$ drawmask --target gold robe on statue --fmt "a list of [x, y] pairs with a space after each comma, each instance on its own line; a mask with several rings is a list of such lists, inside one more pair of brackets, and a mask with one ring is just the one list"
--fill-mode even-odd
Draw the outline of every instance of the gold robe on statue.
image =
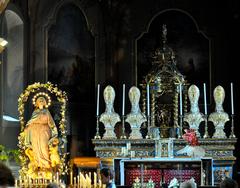
[[25, 143], [27, 147], [28, 148], [26, 152], [28, 155], [32, 164], [34, 164], [34, 168], [47, 169], [51, 168], [51, 163], [50, 159], [49, 146], [55, 137], [56, 139], [57, 137], [57, 129], [52, 117], [48, 109], [35, 109], [33, 113], [31, 118], [28, 122], [25, 129]]

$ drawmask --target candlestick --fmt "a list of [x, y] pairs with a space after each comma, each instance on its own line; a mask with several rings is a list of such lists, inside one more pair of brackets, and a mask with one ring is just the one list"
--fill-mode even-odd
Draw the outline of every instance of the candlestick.
[[149, 91], [150, 93], [149, 88], [149, 84], [147, 84], [147, 116], [150, 116], [150, 94]]
[[152, 136], [150, 132], [150, 127], [151, 129], [150, 125], [151, 127], [150, 122], [151, 124], [150, 120], [150, 116], [147, 116], [147, 124], [148, 132], [146, 136], [146, 139], [151, 139], [152, 137]]
[[206, 91], [206, 85], [204, 82], [204, 110], [206, 116], [207, 114], [207, 104]]
[[234, 105], [233, 92], [233, 83], [231, 83], [231, 112], [233, 116], [234, 114]]
[[123, 90], [122, 103], [122, 116], [126, 115], [125, 114], [125, 84], [123, 84]]
[[122, 134], [120, 138], [122, 139], [126, 139], [127, 138], [125, 132], [125, 116], [122, 116]]
[[97, 119], [96, 126], [96, 132], [95, 139], [100, 139], [101, 138], [99, 134], [99, 103], [100, 89], [100, 84], [98, 84], [97, 89], [97, 106], [96, 115]]
[[231, 131], [230, 138], [236, 138], [235, 134], [234, 133], [234, 114], [232, 114], [231, 117]]
[[146, 139], [151, 139], [152, 137], [150, 131], [150, 127], [151, 126], [150, 122], [151, 124], [150, 119], [151, 121], [150, 112], [150, 93], [149, 84], [147, 84], [147, 124], [148, 132], [146, 136]]
[[179, 118], [180, 122], [179, 123], [178, 134], [178, 138], [182, 138], [183, 126], [183, 115], [179, 115], [180, 120]]
[[124, 117], [125, 113], [125, 84], [123, 84], [123, 89], [122, 104], [122, 134], [120, 138], [122, 139], [126, 139], [127, 138], [125, 134], [125, 115]]
[[208, 129], [208, 120], [207, 113], [204, 118], [205, 122], [205, 132], [203, 137], [205, 138], [209, 138]]
[[203, 137], [206, 138], [208, 138], [209, 137], [208, 132], [207, 116], [207, 105], [206, 90], [206, 85], [204, 82], [204, 108], [205, 118], [204, 116], [205, 122], [205, 132]]
[[180, 107], [180, 115], [183, 115], [182, 106], [182, 84], [180, 84], [179, 87], [179, 91], [180, 95], [179, 93], [180, 97], [180, 105], [179, 103]]
[[100, 84], [98, 84], [97, 89], [97, 106], [96, 115], [99, 116], [99, 102], [100, 88]]
[[97, 139], [101, 139], [101, 137], [99, 133], [99, 116], [97, 116], [96, 119], [96, 134], [94, 138]]

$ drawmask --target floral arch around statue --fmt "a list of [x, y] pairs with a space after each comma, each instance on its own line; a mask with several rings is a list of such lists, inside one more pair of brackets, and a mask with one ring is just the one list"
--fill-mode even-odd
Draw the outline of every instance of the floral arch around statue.
[[[19, 137], [19, 144], [18, 144], [20, 152], [21, 169], [20, 172], [21, 177], [27, 177], [33, 179], [37, 179], [41, 178], [46, 179], [52, 179], [54, 174], [65, 174], [67, 170], [66, 164], [65, 162], [67, 153], [65, 152], [66, 138], [66, 120], [65, 116], [66, 108], [67, 96], [65, 92], [60, 90], [50, 82], [44, 84], [39, 82], [28, 86], [25, 90], [20, 96], [18, 100], [18, 105], [19, 117], [21, 129]], [[59, 112], [61, 116], [57, 127], [48, 109], [51, 104], [51, 98], [49, 94], [53, 95], [61, 105]], [[28, 101], [31, 96], [32, 98], [32, 103], [35, 108], [29, 121], [25, 121], [24, 117], [25, 111], [25, 105]]]

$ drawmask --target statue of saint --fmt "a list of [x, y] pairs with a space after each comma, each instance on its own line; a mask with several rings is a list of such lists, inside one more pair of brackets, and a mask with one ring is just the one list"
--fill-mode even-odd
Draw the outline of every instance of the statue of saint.
[[[40, 175], [46, 178], [51, 178], [51, 172], [53, 168], [60, 164], [60, 159], [58, 151], [58, 144], [59, 144], [57, 128], [51, 115], [48, 109], [51, 101], [50, 97], [46, 93], [40, 92], [34, 96], [33, 101], [35, 108], [32, 114], [31, 118], [27, 123], [23, 133], [24, 135], [25, 144], [26, 148], [25, 152], [28, 157], [30, 161], [28, 167], [28, 173], [31, 178], [38, 177], [40, 172], [44, 172], [45, 173]], [[46, 98], [48, 101], [47, 103]]]
[[229, 116], [225, 111], [224, 113], [223, 104], [225, 97], [225, 92], [223, 87], [221, 86], [217, 86], [214, 90], [214, 94], [213, 92], [216, 107], [215, 108], [215, 112], [211, 113], [209, 116], [209, 121], [213, 122], [213, 123], [215, 127], [215, 132], [213, 136], [213, 138], [226, 138], [226, 135], [224, 131], [224, 127], [226, 122], [229, 121]]
[[161, 127], [165, 127], [169, 126], [170, 118], [170, 113], [167, 111], [166, 106], [163, 106], [162, 108], [157, 115], [157, 119], [159, 123], [160, 121], [160, 125]]
[[140, 95], [141, 95], [139, 90], [137, 87], [133, 86], [129, 91], [129, 99], [131, 103], [131, 112], [127, 115], [126, 122], [128, 122], [130, 124], [131, 128], [132, 131], [130, 135], [130, 139], [141, 139], [143, 138], [141, 133], [140, 130], [142, 123], [147, 121], [145, 114], [142, 113], [139, 106]]
[[200, 94], [199, 88], [195, 85], [191, 85], [188, 90], [188, 95], [190, 102], [190, 112], [184, 115], [184, 121], [188, 123], [189, 125], [189, 129], [192, 129], [196, 131], [197, 138], [198, 137], [200, 137], [199, 126], [202, 121], [204, 121], [204, 116], [199, 110], [198, 102]]
[[104, 94], [104, 99], [106, 107], [105, 112], [100, 115], [100, 123], [101, 121], [104, 125], [106, 131], [103, 136], [103, 139], [112, 139], [117, 138], [115, 133], [114, 130], [115, 126], [117, 122], [120, 122], [120, 118], [119, 114], [117, 114], [114, 110], [114, 109], [115, 92], [112, 86], [107, 86], [104, 90], [103, 96]]

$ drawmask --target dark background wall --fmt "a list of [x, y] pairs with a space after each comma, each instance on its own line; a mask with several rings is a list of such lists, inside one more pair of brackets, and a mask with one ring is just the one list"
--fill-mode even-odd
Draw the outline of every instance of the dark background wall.
[[[47, 68], [49, 55], [52, 51], [48, 51], [48, 29], [57, 24], [59, 10], [63, 7], [70, 4], [78, 8], [81, 14], [85, 21], [80, 21], [79, 25], [86, 28], [84, 32], [91, 36], [89, 40], [95, 45], [89, 50], [94, 56], [93, 61], [87, 61], [94, 64], [94, 68], [85, 69], [86, 72], [81, 81], [75, 85], [81, 87], [81, 82], [84, 83], [89, 71], [93, 84], [88, 88], [90, 95], [86, 95], [86, 103], [79, 102], [79, 111], [76, 107], [75, 113], [79, 113], [82, 119], [68, 124], [69, 134], [69, 147], [75, 155], [94, 155], [93, 147], [90, 142], [95, 133], [95, 99], [94, 94], [97, 83], [101, 83], [102, 88], [108, 84], [113, 84], [117, 94], [115, 105], [116, 112], [121, 112], [121, 94], [122, 83], [126, 84], [127, 89], [133, 85], [137, 84], [138, 65], [136, 61], [137, 54], [136, 47], [136, 39], [148, 31], [148, 27], [154, 17], [163, 11], [172, 9], [181, 11], [193, 18], [198, 28], [198, 31], [205, 35], [210, 41], [209, 53], [210, 73], [211, 79], [207, 85], [211, 85], [211, 90], [218, 85], [222, 85], [226, 90], [226, 100], [224, 106], [226, 111], [230, 113], [230, 82], [234, 82], [235, 110], [235, 129], [237, 137], [240, 137], [240, 117], [239, 100], [240, 92], [239, 71], [237, 67], [239, 62], [240, 22], [240, 8], [239, 1], [235, 0], [221, 1], [213, 0], [209, 1], [205, 0], [186, 0], [182, 1], [178, 0], [91, 0], [28, 0], [16, 1], [10, 1], [23, 15], [25, 27], [26, 55], [26, 71], [25, 86], [36, 81], [47, 82], [49, 73]], [[238, 159], [236, 165], [235, 176], [240, 178], [237, 173], [240, 169], [239, 161], [240, 159], [240, 141], [236, 145], [235, 155]], [[195, 81], [201, 84], [207, 74], [203, 74], [201, 79]], [[104, 110], [103, 100], [101, 98], [101, 103], [100, 112]], [[213, 104], [209, 104], [209, 111], [214, 109]], [[80, 51], [75, 54], [82, 57]], [[59, 65], [50, 63], [52, 67]], [[63, 30], [65, 25], [60, 25]], [[82, 99], [85, 96], [79, 95]], [[159, 36], [161, 27], [159, 26]], [[230, 127], [230, 122], [226, 126]], [[62, 52], [58, 51], [55, 55]], [[171, 36], [167, 37], [171, 40]], [[65, 88], [60, 85], [63, 90]], [[129, 110], [129, 103], [127, 107]]]

